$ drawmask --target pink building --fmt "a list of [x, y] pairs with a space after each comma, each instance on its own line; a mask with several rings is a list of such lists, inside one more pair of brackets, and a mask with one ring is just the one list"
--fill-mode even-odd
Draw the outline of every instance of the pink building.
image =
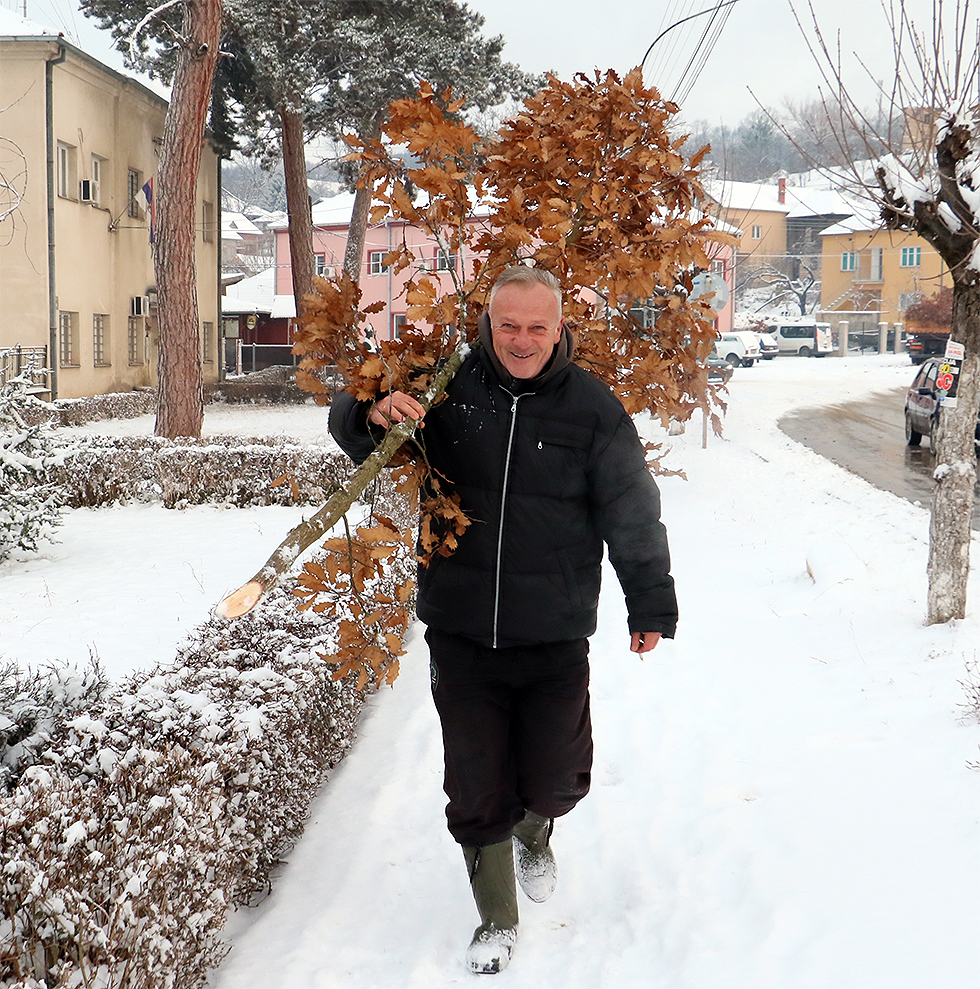
[[[408, 269], [395, 273], [383, 265], [383, 257], [394, 247], [406, 242], [430, 273], [435, 273], [448, 291], [452, 285], [451, 269], [460, 275], [472, 273], [471, 259], [446, 255], [425, 229], [402, 221], [388, 221], [367, 227], [365, 249], [359, 285], [362, 292], [361, 309], [377, 302], [385, 302], [386, 310], [371, 317], [370, 322], [378, 340], [397, 337], [398, 329], [406, 320], [405, 284], [412, 272]], [[342, 194], [313, 205], [313, 250], [317, 273], [330, 277], [342, 268], [353, 201], [353, 194]], [[276, 226], [276, 296], [290, 296], [293, 292], [287, 226]]]
[[[471, 258], [445, 256], [427, 230], [401, 221], [387, 221], [368, 227], [361, 273], [362, 308], [376, 302], [385, 302], [385, 310], [371, 317], [370, 322], [378, 339], [390, 339], [397, 336], [399, 326], [405, 322], [406, 305], [403, 292], [405, 283], [411, 273], [408, 269], [396, 274], [382, 264], [383, 257], [390, 250], [404, 241], [431, 272], [439, 276], [447, 291], [452, 285], [450, 270], [454, 270], [461, 276], [471, 274]], [[313, 248], [318, 274], [333, 275], [342, 267], [353, 200], [353, 194], [343, 194], [315, 204], [312, 211], [314, 229]], [[275, 293], [280, 312], [284, 312], [292, 293], [292, 285], [287, 226], [275, 226]], [[732, 325], [732, 303], [730, 299], [734, 276], [734, 249], [724, 245], [712, 245], [712, 272], [722, 275], [729, 288], [729, 299], [718, 314], [715, 326], [721, 331], [729, 331]], [[481, 222], [478, 216], [470, 221], [475, 224]]]

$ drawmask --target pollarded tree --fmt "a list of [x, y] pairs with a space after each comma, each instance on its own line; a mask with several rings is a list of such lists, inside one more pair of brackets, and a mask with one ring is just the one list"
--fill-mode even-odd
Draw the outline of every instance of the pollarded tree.
[[965, 616], [972, 514], [977, 471], [974, 438], [980, 395], [980, 20], [970, 11], [970, 0], [958, 0], [952, 8], [934, 3], [931, 23], [915, 25], [902, 0], [882, 1], [895, 53], [895, 75], [886, 101], [905, 111], [903, 132], [878, 133], [850, 97], [838, 55], [827, 47], [814, 18], [816, 41], [812, 48], [833, 91], [840, 122], [869, 134], [869, 148], [879, 142], [889, 152], [878, 157], [871, 172], [851, 162], [832, 162], [850, 165], [854, 182], [877, 204], [886, 228], [913, 231], [932, 245], [950, 270], [953, 291], [951, 338], [963, 355], [950, 366], [959, 375], [956, 402], [943, 404], [936, 439], [937, 463], [930, 532], [928, 622], [937, 623]]

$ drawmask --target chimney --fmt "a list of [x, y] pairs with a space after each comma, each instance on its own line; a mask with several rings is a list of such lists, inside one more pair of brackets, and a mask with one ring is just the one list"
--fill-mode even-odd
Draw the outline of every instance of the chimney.
[[778, 179], [778, 202], [781, 204], [785, 204], [786, 198], [786, 177], [782, 177]]

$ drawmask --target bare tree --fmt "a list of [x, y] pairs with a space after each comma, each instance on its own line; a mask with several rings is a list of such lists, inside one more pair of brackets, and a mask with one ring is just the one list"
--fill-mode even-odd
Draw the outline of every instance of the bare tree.
[[[890, 113], [886, 128], [867, 117], [851, 98], [838, 49], [826, 42], [809, 1], [810, 47], [833, 94], [826, 101], [838, 161], [819, 163], [846, 167], [853, 182], [876, 204], [886, 228], [914, 231], [936, 249], [950, 270], [953, 286], [951, 341], [962, 357], [950, 361], [950, 372], [959, 379], [955, 403], [947, 401], [941, 410], [936, 441], [936, 480], [930, 531], [928, 622], [937, 623], [965, 616], [972, 514], [977, 468], [974, 439], [980, 396], [980, 73], [980, 22], [970, 8], [970, 0], [933, 0], [931, 20], [922, 26], [914, 23], [903, 0], [881, 0], [895, 55], [895, 74], [888, 90], [880, 92], [883, 102], [903, 111], [901, 119]], [[865, 154], [875, 159], [870, 170], [857, 161], [849, 136], [856, 130], [866, 135]]]
[[742, 263], [741, 275], [744, 279], [743, 287], [761, 285], [768, 288], [771, 294], [759, 308], [771, 306], [787, 298], [792, 298], [799, 310], [800, 315], [807, 315], [813, 308], [810, 301], [810, 291], [819, 292], [819, 282], [811, 265], [801, 258], [788, 255], [775, 262]]

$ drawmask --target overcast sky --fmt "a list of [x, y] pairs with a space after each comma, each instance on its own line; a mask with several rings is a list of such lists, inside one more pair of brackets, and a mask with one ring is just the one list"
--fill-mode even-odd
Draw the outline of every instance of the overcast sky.
[[[734, 0], [719, 37], [699, 73], [683, 72], [697, 53], [706, 29], [719, 26], [721, 15], [702, 15], [668, 32], [656, 45], [647, 60], [645, 80], [672, 98], [679, 84], [694, 84], [682, 102], [683, 118], [735, 125], [758, 105], [757, 100], [770, 109], [780, 109], [785, 98], [797, 99], [815, 95], [821, 81], [791, 8], [791, 0]], [[506, 40], [505, 57], [536, 73], [551, 70], [567, 80], [576, 72], [612, 68], [624, 72], [640, 62], [650, 44], [667, 27], [696, 12], [707, 10], [722, 0], [469, 0], [469, 6], [486, 16], [485, 34], [502, 34]], [[880, 0], [811, 0], [824, 36], [836, 49], [838, 34], [848, 82], [869, 106], [875, 102], [874, 85], [855, 57], [857, 51], [876, 79], [887, 81], [894, 72], [890, 39]], [[5, 8], [22, 11], [25, 2], [30, 19], [61, 29], [70, 39], [116, 67], [122, 67], [118, 54], [109, 51], [109, 33], [99, 31], [78, 11], [77, 0], [0, 0]], [[924, 26], [929, 24], [933, 0], [906, 0], [906, 6]], [[812, 38], [808, 0], [792, 0]]]

